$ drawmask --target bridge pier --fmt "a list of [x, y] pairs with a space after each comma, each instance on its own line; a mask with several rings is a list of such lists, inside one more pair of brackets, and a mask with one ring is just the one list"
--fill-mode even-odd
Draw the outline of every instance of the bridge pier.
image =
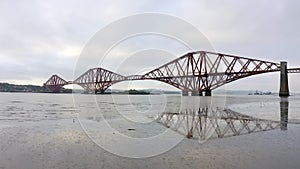
[[194, 96], [203, 96], [203, 95], [202, 91], [198, 92], [200, 91], [192, 91], [191, 95]]
[[101, 89], [95, 89], [94, 92], [94, 94], [104, 94], [105, 92], [105, 90]]
[[194, 96], [212, 96], [212, 91], [211, 90], [207, 90], [205, 91], [192, 91], [191, 95]]
[[182, 96], [188, 96], [188, 91], [182, 91]]
[[287, 130], [288, 128], [288, 115], [289, 103], [288, 98], [281, 98], [280, 103], [280, 126], [281, 130]]
[[59, 93], [61, 86], [56, 85], [58, 86], [52, 85], [54, 86], [46, 86], [47, 89], [52, 93]]
[[206, 90], [205, 92], [205, 96], [212, 96], [212, 91], [210, 90]]
[[280, 70], [281, 68], [280, 79], [280, 87], [279, 96], [287, 97], [290, 96], [289, 90], [288, 79], [287, 63], [288, 62], [281, 62], [280, 65], [281, 63]]

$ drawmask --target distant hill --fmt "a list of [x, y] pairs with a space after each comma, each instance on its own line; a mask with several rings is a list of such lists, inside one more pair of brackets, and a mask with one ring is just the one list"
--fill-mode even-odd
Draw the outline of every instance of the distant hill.
[[[38, 93], [48, 93], [50, 92], [47, 88], [43, 86], [31, 85], [20, 85], [5, 83], [0, 83], [0, 92], [21, 92]], [[66, 89], [62, 87], [59, 91], [59, 93], [72, 93], [72, 89]]]

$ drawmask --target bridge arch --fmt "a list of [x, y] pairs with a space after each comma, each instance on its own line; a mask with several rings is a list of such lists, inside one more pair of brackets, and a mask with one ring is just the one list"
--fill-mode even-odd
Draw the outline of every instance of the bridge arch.
[[[207, 95], [211, 95], [211, 91], [219, 87], [231, 82], [251, 76], [266, 73], [280, 71], [281, 65], [278, 63], [243, 57], [213, 52], [202, 51], [188, 53], [157, 68], [143, 75], [124, 76], [100, 67], [90, 69], [73, 81], [66, 81], [54, 74], [45, 84], [49, 88], [53, 89], [70, 83], [79, 85], [87, 91], [93, 91], [93, 93], [103, 93], [106, 89], [114, 84], [122, 81], [143, 80], [156, 80], [170, 85], [180, 90], [184, 93], [191, 92], [195, 95], [201, 95], [204, 91]], [[292, 69], [288, 72], [300, 72], [299, 69]]]

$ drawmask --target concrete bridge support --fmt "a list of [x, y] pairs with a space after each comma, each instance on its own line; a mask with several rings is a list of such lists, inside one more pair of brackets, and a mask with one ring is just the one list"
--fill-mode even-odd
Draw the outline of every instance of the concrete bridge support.
[[203, 96], [203, 93], [198, 91], [192, 91], [191, 95], [194, 96]]
[[182, 91], [182, 96], [188, 96], [188, 91]]
[[212, 95], [211, 90], [208, 90], [204, 91], [199, 91], [201, 92], [197, 91], [192, 91], [191, 94], [193, 96], [211, 96]]
[[212, 91], [210, 90], [206, 90], [205, 92], [205, 96], [212, 96]]
[[281, 66], [280, 69], [281, 67], [280, 80], [280, 87], [279, 96], [287, 97], [290, 96], [289, 90], [288, 79], [287, 63], [288, 62], [281, 62]]
[[288, 98], [283, 98], [285, 97], [281, 98], [280, 103], [280, 124], [281, 130], [287, 130], [288, 128], [288, 119], [289, 103]]
[[94, 92], [94, 94], [104, 94], [105, 91], [101, 89], [95, 89]]

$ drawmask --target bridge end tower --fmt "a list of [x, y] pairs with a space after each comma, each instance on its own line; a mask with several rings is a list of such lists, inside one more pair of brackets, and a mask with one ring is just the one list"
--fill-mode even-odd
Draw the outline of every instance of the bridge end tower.
[[288, 77], [287, 62], [283, 61], [280, 64], [280, 71], [281, 69], [280, 76], [280, 87], [279, 96], [283, 97], [287, 97], [290, 96], [289, 90]]

